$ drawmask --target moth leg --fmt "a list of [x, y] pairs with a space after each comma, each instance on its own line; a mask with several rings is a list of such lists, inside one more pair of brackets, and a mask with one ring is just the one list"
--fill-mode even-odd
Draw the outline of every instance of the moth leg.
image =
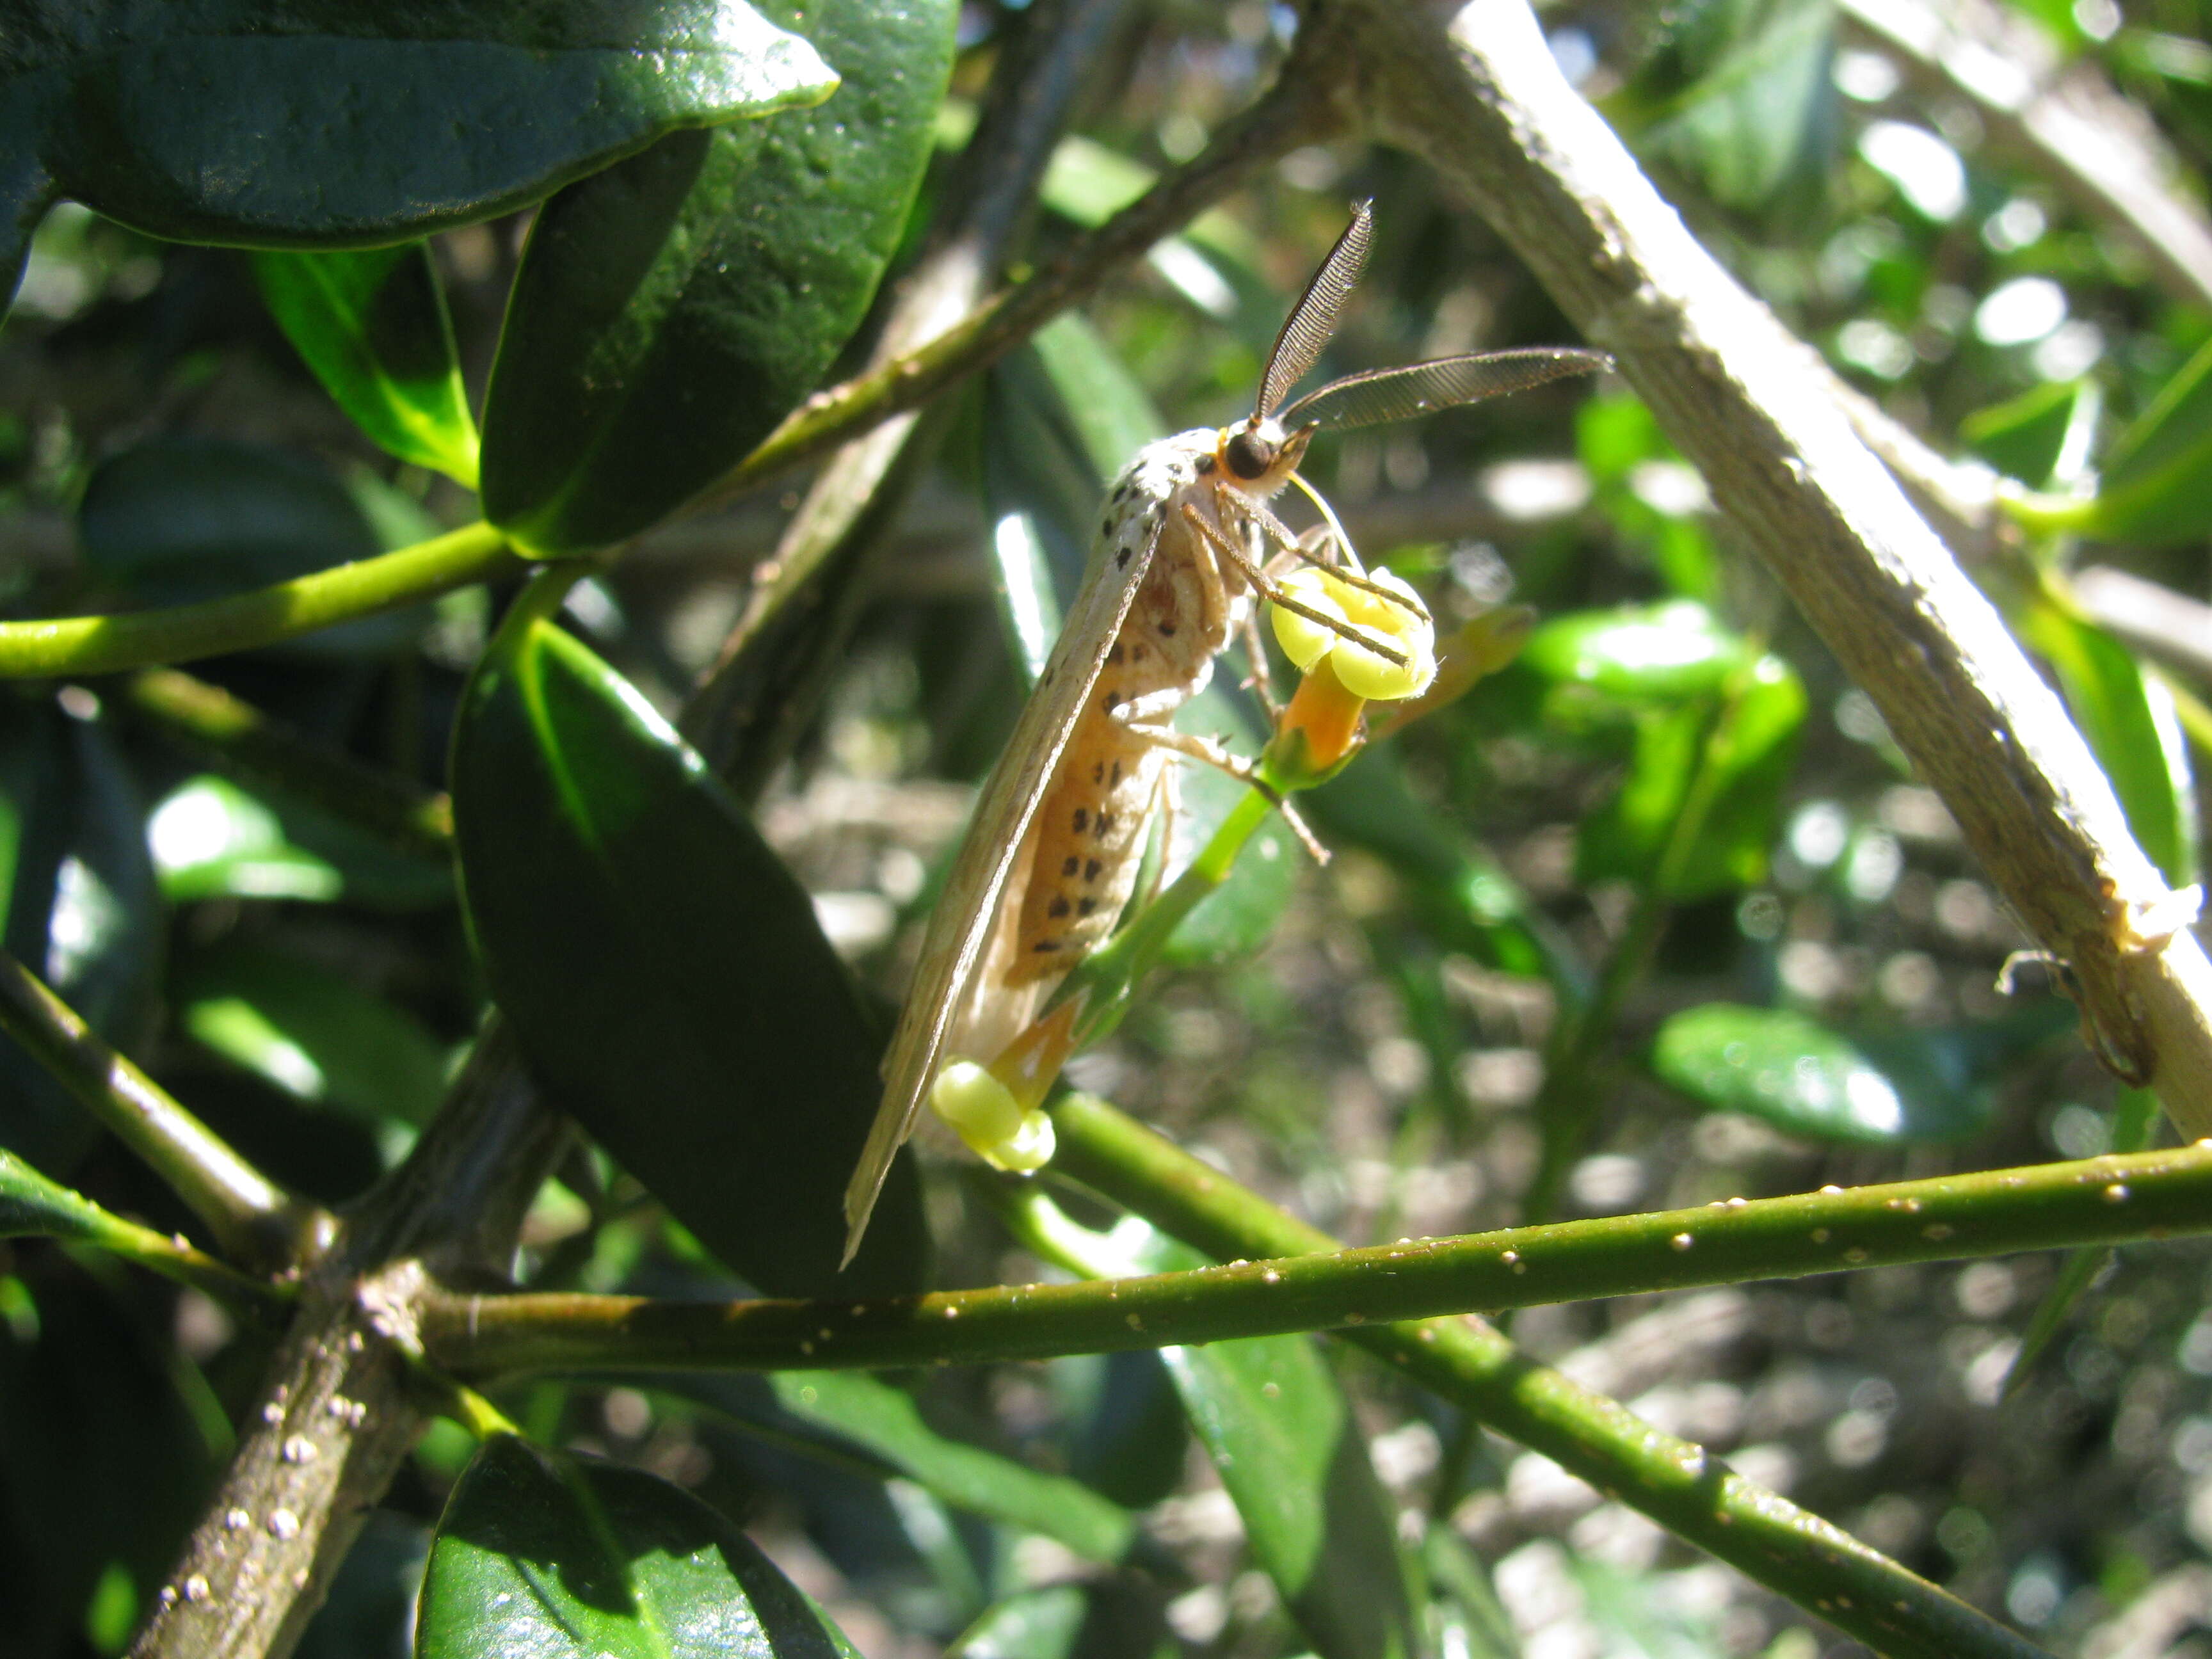
[[[1188, 522], [1207, 543], [1240, 570], [1253, 587], [1273, 604], [1325, 628], [1404, 670], [1411, 666], [1411, 658], [1370, 631], [1357, 627], [1296, 599], [1231, 540], [1203, 518], [1194, 507], [1186, 502], [1182, 510]], [[1403, 597], [1386, 590], [1378, 590], [1395, 603], [1404, 604]]]
[[1273, 724], [1279, 724], [1284, 710], [1273, 694], [1271, 675], [1255, 612], [1248, 610], [1243, 620], [1241, 632], [1249, 665], [1249, 672], [1243, 684], [1256, 693]]
[[1176, 768], [1171, 763], [1163, 767], [1152, 808], [1158, 811], [1160, 828], [1159, 857], [1152, 865], [1145, 890], [1136, 896], [1127, 915], [1149, 905], [1158, 896], [1164, 872], [1172, 860], [1176, 817], [1180, 808], [1179, 790], [1176, 781]]
[[[1418, 597], [1383, 586], [1340, 561], [1323, 556], [1318, 550], [1322, 543], [1335, 541], [1328, 532], [1331, 526], [1316, 526], [1304, 536], [1293, 535], [1263, 502], [1249, 503], [1256, 522], [1280, 543], [1286, 556], [1297, 561], [1327, 569], [1339, 580], [1350, 586], [1382, 599], [1399, 608], [1413, 611], [1423, 622], [1433, 624], [1433, 617]], [[1324, 532], [1309, 542], [1316, 531]]]
[[1177, 731], [1172, 727], [1127, 722], [1125, 728], [1146, 742], [1178, 755], [1211, 765], [1261, 793], [1275, 806], [1316, 863], [1326, 864], [1330, 855], [1285, 796], [1261, 779], [1255, 763], [1233, 753], [1215, 739]]
[[1333, 556], [1333, 539], [1329, 526], [1316, 524], [1300, 534], [1292, 544], [1287, 544], [1264, 562], [1263, 568], [1271, 578], [1279, 580], [1304, 564], [1312, 563], [1333, 569], [1337, 568]]

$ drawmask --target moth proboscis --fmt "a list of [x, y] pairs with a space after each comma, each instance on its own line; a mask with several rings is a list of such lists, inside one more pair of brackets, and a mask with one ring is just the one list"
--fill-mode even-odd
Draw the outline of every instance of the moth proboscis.
[[857, 1249], [894, 1154], [908, 1138], [932, 1082], [950, 1054], [993, 1055], [1028, 1024], [1043, 996], [1109, 933], [1132, 894], [1147, 823], [1162, 794], [1169, 757], [1178, 752], [1219, 763], [1225, 757], [1171, 728], [1174, 712], [1209, 683], [1213, 660], [1246, 620], [1253, 592], [1278, 597], [1266, 549], [1308, 557], [1265, 503], [1291, 480], [1315, 432], [1393, 422], [1610, 366], [1604, 353], [1563, 347], [1464, 355], [1342, 377], [1285, 408], [1282, 400], [1316, 363], [1365, 263], [1373, 227], [1364, 203], [1287, 317], [1271, 351], [1251, 416], [1230, 428], [1194, 429], [1146, 445], [1113, 483], [1079, 592], [1004, 751], [987, 781], [927, 927], [918, 969], [884, 1061], [885, 1094], [845, 1198], [848, 1261]]

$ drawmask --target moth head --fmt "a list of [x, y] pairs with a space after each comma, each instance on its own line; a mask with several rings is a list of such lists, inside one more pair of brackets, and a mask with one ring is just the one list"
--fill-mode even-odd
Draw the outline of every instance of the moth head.
[[1224, 479], [1250, 495], [1265, 498], [1280, 489], [1297, 466], [1316, 428], [1307, 424], [1286, 434], [1276, 419], [1255, 416], [1237, 426], [1224, 428], [1219, 432], [1215, 459]]

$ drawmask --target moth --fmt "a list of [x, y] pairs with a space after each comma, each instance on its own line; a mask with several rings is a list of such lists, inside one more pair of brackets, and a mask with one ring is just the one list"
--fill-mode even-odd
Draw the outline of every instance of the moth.
[[988, 1057], [1025, 1027], [1050, 988], [1110, 933], [1133, 891], [1147, 828], [1162, 799], [1170, 757], [1185, 755], [1237, 769], [1235, 758], [1170, 726], [1174, 712], [1209, 683], [1214, 659], [1249, 621], [1255, 593], [1337, 627], [1283, 592], [1269, 568], [1282, 557], [1314, 557], [1266, 506], [1292, 477], [1315, 433], [1392, 422], [1607, 367], [1604, 353], [1567, 348], [1463, 355], [1340, 378], [1284, 409], [1283, 399], [1316, 362], [1365, 263], [1373, 228], [1364, 203], [1287, 317], [1269, 355], [1251, 416], [1230, 428], [1191, 430], [1146, 445], [1112, 483], [1079, 594], [1006, 747], [987, 781], [927, 928], [918, 970], [884, 1061], [885, 1094], [844, 1200], [851, 1260], [886, 1175], [940, 1066], [954, 1054]]

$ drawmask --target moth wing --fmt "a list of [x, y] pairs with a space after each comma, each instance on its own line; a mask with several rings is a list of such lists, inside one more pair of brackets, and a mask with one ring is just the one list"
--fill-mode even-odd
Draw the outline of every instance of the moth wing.
[[894, 1156], [910, 1134], [924, 1095], [942, 1059], [948, 1035], [965, 1002], [1018, 856], [1034, 842], [1030, 833], [1036, 811], [1158, 545], [1168, 514], [1162, 509], [1127, 566], [1117, 567], [1110, 556], [1112, 538], [1103, 538], [1050, 657], [979, 798], [945, 886], [931, 914], [917, 972], [884, 1060], [885, 1094], [845, 1195], [848, 1263], [857, 1249]]

